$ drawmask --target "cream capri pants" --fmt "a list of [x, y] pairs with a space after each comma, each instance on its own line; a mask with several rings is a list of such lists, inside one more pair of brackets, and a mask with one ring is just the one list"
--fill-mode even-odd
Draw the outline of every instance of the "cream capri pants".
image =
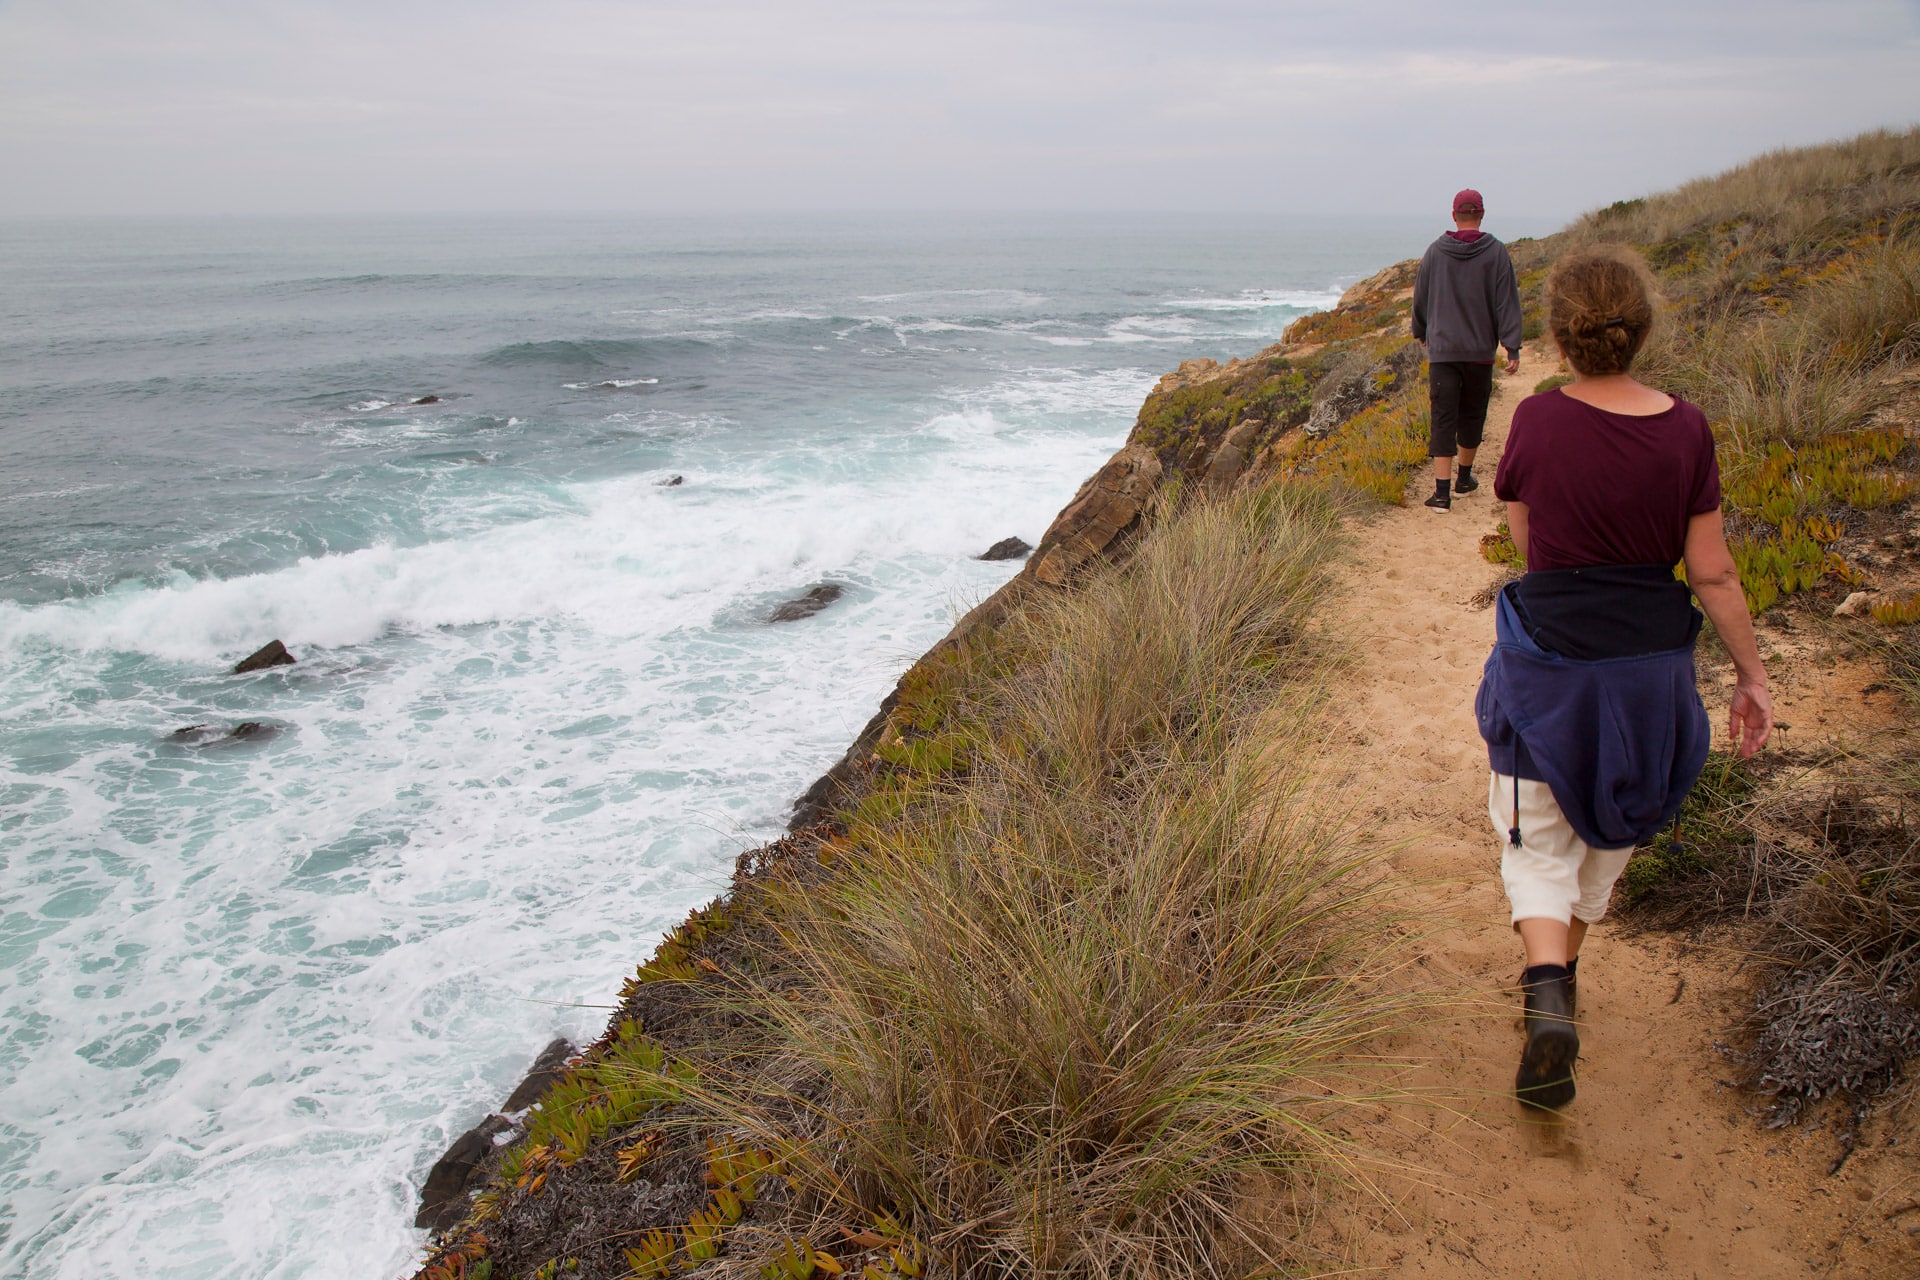
[[1513, 919], [1548, 918], [1568, 924], [1573, 917], [1592, 925], [1604, 916], [1613, 885], [1633, 855], [1633, 846], [1607, 849], [1591, 847], [1574, 832], [1545, 781], [1521, 779], [1517, 784], [1522, 845], [1515, 849], [1507, 835], [1514, 822], [1515, 779], [1510, 775], [1490, 774], [1489, 815], [1503, 845], [1501, 872]]

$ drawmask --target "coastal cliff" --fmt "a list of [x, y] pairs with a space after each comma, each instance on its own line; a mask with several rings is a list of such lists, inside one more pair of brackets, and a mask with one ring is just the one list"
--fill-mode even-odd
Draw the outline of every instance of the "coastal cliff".
[[[835, 881], [854, 846], [928, 803], [976, 768], [980, 745], [959, 705], [1009, 664], [1007, 649], [1027, 644], [1021, 620], [1128, 562], [1149, 531], [1174, 513], [1257, 495], [1285, 476], [1316, 494], [1337, 486], [1395, 495], [1424, 453], [1423, 362], [1404, 329], [1414, 263], [1405, 261], [1354, 285], [1333, 310], [1298, 321], [1279, 343], [1243, 360], [1189, 360], [1154, 387], [1124, 445], [1072, 495], [1015, 577], [973, 608], [903, 675], [842, 758], [796, 802], [789, 837], [740, 857], [730, 890], [677, 928], [626, 984], [605, 1036], [582, 1052], [538, 1108], [490, 1116], [457, 1143], [437, 1171], [421, 1220], [437, 1227], [436, 1248], [418, 1274], [424, 1280], [458, 1277], [671, 1274], [701, 1260], [687, 1254], [689, 1237], [755, 1236], [806, 1201], [767, 1174], [794, 1159], [770, 1141], [758, 1146], [736, 1112], [723, 1124], [693, 1079], [730, 1077], [758, 1052], [740, 1032], [750, 1017], [731, 1003], [743, 982], [762, 988], [786, 984], [781, 895]], [[796, 1254], [777, 1275], [830, 1274], [837, 1255], [882, 1275], [914, 1275], [932, 1245], [881, 1211], [852, 1241], [822, 1241], [826, 1255]], [[720, 1216], [705, 1220], [717, 1178], [730, 1195]], [[1318, 532], [1300, 562], [1321, 560], [1332, 543]]]
[[[1444, 997], [1406, 981], [1408, 939], [1427, 927], [1384, 910], [1376, 850], [1350, 832], [1314, 790], [1327, 685], [1368, 671], [1317, 631], [1346, 517], [1405, 503], [1408, 480], [1425, 460], [1424, 362], [1405, 327], [1414, 263], [1386, 267], [1254, 357], [1184, 363], [1149, 394], [1123, 447], [1072, 496], [1021, 570], [908, 669], [845, 754], [797, 803], [789, 836], [740, 857], [728, 894], [692, 914], [625, 983], [608, 1030], [473, 1168], [421, 1280], [655, 1276], [1223, 1275], [1344, 1261], [1356, 1250], [1307, 1226], [1353, 1130], [1382, 1094], [1359, 1066], [1388, 1029]], [[1512, 246], [1528, 311], [1529, 367], [1560, 377], [1539, 339], [1539, 283], [1562, 248], [1603, 239], [1636, 244], [1661, 274], [1675, 322], [1645, 359], [1651, 377], [1700, 401], [1717, 423], [1736, 560], [1767, 646], [1850, 671], [1847, 697], [1920, 697], [1913, 497], [1920, 426], [1920, 131], [1779, 155], [1677, 194], [1601, 209], [1551, 239]], [[1910, 757], [1911, 712], [1872, 746], [1765, 767], [1722, 762], [1688, 809], [1689, 842], [1641, 852], [1623, 883], [1621, 907], [1647, 926], [1729, 930], [1761, 976], [1714, 978], [1748, 1003], [1741, 1082], [1789, 1119], [1833, 1097], [1865, 1116], [1920, 1045], [1909, 997], [1920, 972]], [[1513, 548], [1489, 509], [1479, 572], [1508, 572]]]

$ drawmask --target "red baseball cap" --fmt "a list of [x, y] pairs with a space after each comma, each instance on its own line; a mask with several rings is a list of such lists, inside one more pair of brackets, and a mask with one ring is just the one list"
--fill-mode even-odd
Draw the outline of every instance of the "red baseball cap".
[[1453, 198], [1452, 209], [1455, 214], [1468, 211], [1484, 212], [1485, 206], [1481, 194], [1474, 188], [1461, 189]]

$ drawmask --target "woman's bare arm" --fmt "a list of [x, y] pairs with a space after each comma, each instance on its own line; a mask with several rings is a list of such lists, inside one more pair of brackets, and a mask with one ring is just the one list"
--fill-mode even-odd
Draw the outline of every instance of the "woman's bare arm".
[[1715, 627], [1736, 668], [1737, 681], [1730, 708], [1728, 730], [1740, 756], [1750, 756], [1766, 742], [1773, 725], [1773, 713], [1767, 679], [1736, 568], [1726, 542], [1721, 512], [1717, 510], [1690, 517], [1685, 541], [1684, 560], [1689, 585]]
[[1527, 556], [1527, 541], [1529, 526], [1529, 510], [1526, 504], [1511, 500], [1507, 505], [1507, 520], [1511, 536], [1518, 553], [1524, 562]]

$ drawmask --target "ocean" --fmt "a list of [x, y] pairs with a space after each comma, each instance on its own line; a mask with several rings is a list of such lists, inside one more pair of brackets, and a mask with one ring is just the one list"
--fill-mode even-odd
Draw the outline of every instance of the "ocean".
[[[1008, 534], [1031, 541], [1120, 442], [1156, 378], [1186, 358], [1250, 355], [1360, 276], [1417, 252], [1438, 228], [1407, 219], [825, 215], [820, 217], [0, 222], [0, 1066], [0, 1273], [50, 1278], [396, 1276], [418, 1257], [417, 1187], [448, 1142], [501, 1101], [548, 1038], [596, 1036], [621, 980], [687, 910], [723, 888], [736, 854], [780, 833], [793, 798], [839, 755], [903, 668], [1019, 566], [973, 558]], [[844, 594], [811, 619], [769, 623], [778, 604], [826, 582]], [[299, 662], [239, 676], [234, 661], [278, 637]]]

